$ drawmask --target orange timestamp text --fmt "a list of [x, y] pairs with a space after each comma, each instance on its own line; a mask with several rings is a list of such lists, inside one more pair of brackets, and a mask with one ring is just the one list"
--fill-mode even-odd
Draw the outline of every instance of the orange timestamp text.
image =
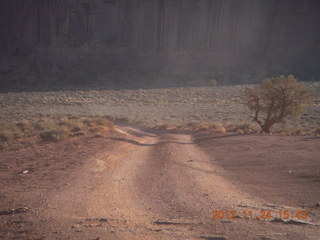
[[234, 210], [215, 210], [211, 213], [213, 214], [212, 219], [216, 220], [231, 219], [256, 219], [267, 220], [275, 218], [284, 219], [282, 220], [297, 219], [306, 219], [308, 218], [308, 214], [307, 210], [291, 211], [285, 210], [273, 211], [265, 210], [261, 210], [260, 212], [249, 210], [240, 211]]

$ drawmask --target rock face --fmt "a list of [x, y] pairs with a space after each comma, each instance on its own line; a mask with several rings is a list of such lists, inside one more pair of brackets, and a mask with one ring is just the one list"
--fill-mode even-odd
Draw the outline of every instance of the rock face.
[[0, 2], [0, 71], [1, 77], [0, 84], [3, 88], [14, 87], [18, 84], [31, 85], [63, 86], [70, 84], [84, 85], [93, 82], [108, 87], [127, 87], [141, 85], [164, 86], [169, 84], [164, 79], [174, 79], [169, 83], [186, 84], [199, 84], [212, 78], [224, 83], [258, 82], [261, 78], [283, 73], [293, 73], [304, 80], [319, 79], [320, 53], [320, 1], [315, 0], [135, 0], [12, 0]]

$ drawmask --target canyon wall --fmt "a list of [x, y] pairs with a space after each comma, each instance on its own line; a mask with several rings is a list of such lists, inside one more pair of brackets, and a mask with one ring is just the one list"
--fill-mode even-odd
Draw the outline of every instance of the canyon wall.
[[5, 89], [24, 87], [48, 86], [58, 88], [75, 85], [80, 86], [96, 85], [108, 88], [123, 87], [155, 87], [181, 85], [200, 85], [213, 78], [224, 84], [234, 84], [252, 82], [257, 82], [266, 77], [284, 73], [294, 73], [303, 80], [319, 80], [320, 52], [320, 1], [316, 0], [0, 0], [0, 88]]

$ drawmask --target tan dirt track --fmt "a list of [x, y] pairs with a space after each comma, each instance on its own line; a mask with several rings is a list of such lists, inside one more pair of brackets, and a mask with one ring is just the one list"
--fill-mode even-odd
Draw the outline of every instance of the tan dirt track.
[[[292, 213], [302, 209], [298, 206], [278, 206], [257, 194], [253, 194], [241, 187], [241, 182], [236, 183], [225, 177], [223, 167], [214, 162], [215, 154], [206, 152], [201, 149], [206, 147], [202, 142], [210, 143], [210, 138], [198, 136], [194, 137], [190, 133], [154, 132], [123, 126], [117, 126], [118, 134], [114, 134], [105, 142], [94, 139], [94, 144], [89, 142], [86, 147], [94, 151], [91, 157], [87, 157], [80, 166], [64, 169], [69, 174], [64, 174], [53, 188], [49, 179], [45, 180], [48, 186], [42, 190], [29, 191], [23, 198], [28, 209], [26, 213], [1, 216], [1, 225], [9, 230], [0, 231], [1, 236], [5, 239], [16, 237], [20, 239], [205, 239], [213, 240], [234, 239], [318, 239], [320, 235], [319, 220], [319, 208], [304, 208], [311, 212], [308, 219], [290, 223], [272, 222], [258, 218], [261, 210], [276, 212], [286, 209]], [[238, 219], [211, 219], [213, 210], [237, 211]], [[23, 233], [19, 233], [11, 218], [20, 218], [23, 224], [32, 226]], [[253, 219], [243, 219], [243, 211], [254, 211]], [[2, 194], [10, 197], [11, 192], [2, 190]], [[319, 145], [319, 138], [313, 141], [314, 146]], [[248, 136], [253, 143], [255, 136]], [[8, 201], [4, 205], [13, 207]], [[318, 197], [320, 193], [316, 192], [313, 196]], [[24, 184], [32, 184], [26, 179]], [[5, 179], [5, 174], [1, 173], [2, 179]], [[53, 167], [52, 174], [57, 170]], [[215, 143], [220, 138], [214, 138]]]

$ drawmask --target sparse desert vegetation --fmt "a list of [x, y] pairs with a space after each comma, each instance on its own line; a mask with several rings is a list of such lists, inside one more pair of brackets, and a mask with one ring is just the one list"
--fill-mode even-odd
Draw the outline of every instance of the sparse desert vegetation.
[[[284, 0], [278, 1], [226, 0], [204, 1], [182, 0], [8, 0], [0, 2], [1, 21], [0, 56], [0, 240], [45, 240], [66, 239], [89, 240], [197, 240], [311, 240], [320, 239], [320, 44], [320, 0]], [[304, 83], [297, 83], [295, 77], [290, 75], [271, 78], [259, 83], [262, 79], [289, 73], [295, 74]]]
[[[183, 88], [139, 90], [131, 90], [73, 91], [5, 93], [0, 93], [0, 118], [1, 126], [0, 135], [1, 149], [7, 149], [18, 148], [23, 142], [28, 143], [39, 141], [55, 141], [63, 139], [67, 136], [78, 136], [93, 132], [106, 132], [112, 127], [110, 121], [120, 121], [157, 129], [196, 130], [208, 130], [219, 133], [231, 132], [239, 134], [259, 132], [259, 125], [252, 121], [250, 110], [243, 104], [242, 93], [247, 86], [225, 86], [193, 88]], [[277, 132], [283, 135], [292, 135], [319, 134], [320, 124], [320, 82], [305, 83], [315, 94], [314, 102], [309, 106], [301, 117], [288, 119], [286, 123], [274, 127], [273, 132]]]
[[[291, 135], [320, 134], [319, 122], [320, 104], [320, 83], [306, 83], [315, 93], [315, 100], [301, 117], [289, 120], [285, 125], [280, 124], [273, 129], [276, 135], [252, 134], [260, 131], [260, 126], [251, 119], [250, 111], [243, 103], [242, 93], [247, 86], [218, 86], [214, 87], [138, 90], [8, 93], [0, 94], [0, 141], [1, 157], [0, 166], [1, 190], [0, 199], [3, 204], [0, 215], [0, 238], [7, 239], [58, 239], [67, 239], [71, 236], [80, 239], [99, 239], [103, 236], [108, 238], [131, 239], [142, 236], [148, 239], [188, 239], [191, 226], [196, 240], [204, 231], [211, 235], [218, 231], [229, 239], [247, 239], [247, 221], [240, 216], [233, 222], [239, 230], [230, 232], [230, 223], [213, 221], [209, 215], [213, 207], [231, 208], [241, 212], [247, 209], [267, 209], [271, 211], [305, 209], [311, 214], [305, 223], [295, 218], [293, 224], [305, 224], [305, 229], [296, 229], [285, 220], [283, 225], [274, 219], [262, 220], [250, 219], [254, 232], [250, 233], [254, 239], [261, 236], [261, 229], [266, 232], [280, 232], [283, 236], [289, 234], [287, 239], [305, 239], [319, 235], [319, 215], [315, 205], [319, 198], [318, 187], [319, 183], [318, 136], [282, 136]], [[21, 209], [23, 213], [12, 215]]]
[[[78, 116], [95, 116], [102, 117], [107, 116], [112, 120], [119, 120], [151, 127], [162, 125], [166, 125], [172, 128], [181, 126], [191, 128], [198, 128], [195, 126], [205, 126], [209, 128], [215, 123], [220, 122], [227, 131], [244, 124], [249, 124], [253, 126], [253, 129], [259, 129], [259, 125], [253, 122], [250, 111], [247, 107], [243, 105], [242, 92], [247, 87], [252, 87], [252, 85], [237, 85], [235, 86], [226, 86], [191, 88], [182, 88], [139, 90], [127, 90], [75, 91], [39, 92], [5, 93], [0, 93], [0, 121], [5, 123], [9, 121], [22, 121], [26, 119], [37, 119], [42, 118], [48, 115], [55, 116], [73, 115]], [[320, 84], [316, 82], [306, 84], [315, 94], [315, 99], [313, 103], [307, 107], [305, 112], [299, 119], [288, 119], [286, 125], [281, 124], [273, 129], [274, 132], [283, 131], [294, 132], [298, 129], [302, 129], [306, 132], [311, 133], [319, 128], [320, 100]]]
[[80, 136], [90, 134], [95, 134], [104, 135], [113, 129], [113, 124], [107, 119], [100, 117], [86, 117], [64, 116], [55, 116], [57, 117], [48, 116], [39, 119], [16, 121], [18, 122], [3, 123], [0, 128], [0, 149], [18, 149], [24, 146], [33, 144], [41, 141], [46, 142], [58, 141], [70, 136]]

